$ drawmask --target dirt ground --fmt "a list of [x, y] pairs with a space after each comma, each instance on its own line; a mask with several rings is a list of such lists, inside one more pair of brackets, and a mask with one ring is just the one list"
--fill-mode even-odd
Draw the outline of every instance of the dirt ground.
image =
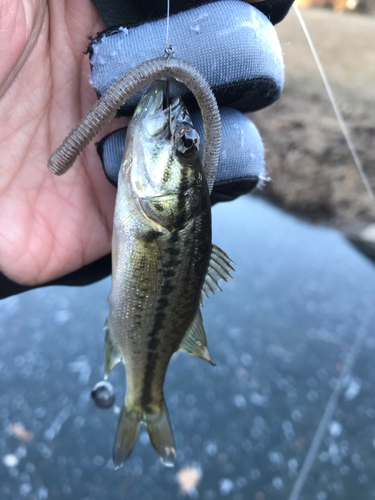
[[[357, 231], [375, 220], [375, 201], [369, 197], [360, 178], [334, 113], [320, 75], [304, 34], [295, 13], [292, 9], [289, 15], [277, 28], [285, 57], [286, 77], [284, 92], [281, 98], [275, 105], [251, 116], [261, 132], [266, 150], [266, 161], [268, 173], [272, 179], [258, 195], [265, 197], [287, 210], [312, 221], [326, 224], [348, 231]], [[339, 13], [323, 9], [300, 9], [304, 18], [353, 139], [357, 151], [374, 190], [375, 184], [375, 17], [350, 13]]]

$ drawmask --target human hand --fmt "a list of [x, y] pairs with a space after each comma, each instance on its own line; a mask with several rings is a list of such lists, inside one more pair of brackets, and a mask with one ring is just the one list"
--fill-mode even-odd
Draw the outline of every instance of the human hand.
[[90, 67], [84, 51], [87, 45], [87, 36], [103, 29], [104, 25], [94, 5], [88, 0], [77, 2], [73, 0], [24, 2], [20, 0], [3, 1], [0, 17], [0, 90], [0, 215], [0, 269], [11, 279], [27, 285], [36, 285], [68, 273], [110, 252], [110, 240], [115, 191], [105, 179], [94, 146], [88, 147], [78, 160], [77, 168], [61, 179], [55, 177], [45, 168], [51, 152], [67, 133], [92, 106], [97, 98], [89, 82]]
[[[5, 28], [0, 30], [1, 36], [7, 37], [6, 33], [16, 33], [7, 47], [2, 41], [0, 48], [4, 53], [0, 84], [1, 93], [0, 108], [5, 119], [0, 125], [0, 175], [0, 270], [13, 280], [29, 285], [39, 285], [71, 272], [109, 253], [115, 190], [105, 179], [93, 143], [80, 155], [74, 168], [62, 178], [56, 178], [45, 169], [49, 155], [94, 103], [95, 95], [89, 84], [89, 70], [87, 58], [82, 53], [86, 45], [86, 36], [105, 28], [94, 7], [86, 0], [78, 3], [73, 1], [57, 2], [38, 1], [24, 11], [22, 2], [14, 0], [6, 13], [0, 19]], [[84, 284], [96, 279], [91, 275], [94, 264], [83, 268], [83, 273], [76, 272], [71, 280], [63, 278], [54, 283]], [[126, 2], [136, 11], [141, 3]], [[104, 2], [118, 7], [125, 2]], [[12, 291], [4, 294], [16, 293], [23, 290], [12, 287]], [[103, 258], [100, 265], [108, 273], [108, 263], [103, 267]], [[118, 120], [115, 120], [112, 129], [119, 128]], [[274, 3], [269, 0], [258, 5]], [[82, 274], [86, 271], [87, 276], [82, 280]], [[135, 24], [139, 24], [139, 17], [135, 18]]]

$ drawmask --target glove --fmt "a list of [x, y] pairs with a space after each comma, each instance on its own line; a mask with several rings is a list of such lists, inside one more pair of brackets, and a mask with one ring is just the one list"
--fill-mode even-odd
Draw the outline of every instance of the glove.
[[[177, 56], [190, 61], [207, 77], [221, 109], [222, 129], [222, 145], [217, 175], [211, 198], [212, 203], [233, 199], [252, 190], [265, 177], [263, 172], [264, 155], [262, 142], [257, 130], [250, 120], [236, 110], [255, 111], [271, 104], [279, 97], [283, 83], [283, 66], [281, 50], [274, 28], [264, 15], [254, 7], [238, 0], [225, 0], [204, 5], [170, 16], [170, 41]], [[92, 71], [91, 82], [100, 97], [119, 77], [144, 60], [160, 56], [165, 45], [166, 23], [164, 19], [150, 22], [134, 29], [110, 28], [93, 39], [88, 49]], [[116, 184], [124, 148], [126, 130], [120, 130], [101, 140], [98, 146], [98, 152], [101, 158], [107, 178], [112, 184]], [[185, 86], [172, 81], [170, 87], [171, 98], [180, 94], [190, 110], [194, 109], [195, 101]], [[137, 92], [118, 113], [121, 115], [131, 115], [142, 94]], [[202, 131], [202, 121], [199, 111], [192, 118], [198, 131]]]
[[[219, 165], [212, 197], [212, 203], [232, 199], [253, 189], [264, 177], [264, 153], [260, 136], [252, 122], [239, 111], [256, 111], [274, 102], [280, 95], [283, 84], [283, 67], [281, 50], [272, 24], [282, 20], [292, 4], [291, 0], [270, 0], [259, 2], [251, 6], [239, 0], [220, 2], [193, 0], [172, 0], [170, 26], [170, 40], [176, 51], [176, 56], [190, 60], [207, 76], [217, 97], [222, 119], [222, 145]], [[141, 61], [161, 55], [165, 41], [165, 14], [165, 8], [159, 0], [93, 0], [108, 28], [91, 41], [89, 48], [90, 61], [92, 66], [92, 84], [99, 95], [107, 89], [116, 78]], [[115, 185], [122, 155], [126, 129], [121, 129], [104, 138], [98, 145], [98, 152], [101, 158], [107, 178]], [[111, 272], [110, 254], [70, 274], [41, 286], [60, 285], [83, 286], [102, 279]], [[15, 283], [0, 273], [0, 299], [33, 288]], [[127, 103], [120, 113], [129, 114], [135, 106], [135, 98]], [[203, 122], [198, 111], [192, 117], [199, 132]], [[190, 95], [182, 95], [188, 105], [194, 104]], [[185, 89], [176, 87], [170, 91], [185, 93]], [[117, 29], [115, 25], [122, 25], [127, 28]], [[230, 29], [225, 29], [228, 19]], [[138, 26], [135, 30], [126, 30]], [[141, 23], [152, 20], [146, 24]]]

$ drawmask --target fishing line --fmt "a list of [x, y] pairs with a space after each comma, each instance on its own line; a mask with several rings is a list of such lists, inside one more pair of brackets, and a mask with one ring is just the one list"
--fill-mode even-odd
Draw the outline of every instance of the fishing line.
[[[169, 42], [169, 32], [170, 10], [170, 0], [167, 0], [167, 17], [166, 32], [165, 53], [165, 57], [168, 58], [173, 54], [174, 50], [172, 46]], [[166, 106], [169, 110], [168, 124], [169, 130], [169, 136], [173, 135], [172, 134], [172, 112], [170, 104], [170, 80], [168, 77], [166, 80]]]
[[167, 19], [166, 30], [166, 37], [165, 50], [167, 51], [170, 45], [169, 42], [169, 29], [170, 11], [170, 0], [167, 0], [167, 14], [166, 21]]
[[307, 479], [314, 462], [327, 428], [337, 407], [339, 399], [353, 370], [353, 368], [363, 347], [366, 337], [371, 318], [369, 313], [358, 328], [355, 339], [352, 345], [351, 352], [347, 355], [346, 363], [335, 386], [313, 438], [309, 449], [298, 476], [294, 484], [288, 500], [299, 500], [300, 494]]
[[364, 171], [362, 163], [357, 153], [348, 128], [342, 115], [328, 79], [309, 33], [309, 32], [298, 7], [295, 3], [293, 5], [295, 12], [304, 32], [309, 45], [318, 68], [335, 113], [340, 126], [359, 174], [369, 196], [375, 203], [375, 194]]

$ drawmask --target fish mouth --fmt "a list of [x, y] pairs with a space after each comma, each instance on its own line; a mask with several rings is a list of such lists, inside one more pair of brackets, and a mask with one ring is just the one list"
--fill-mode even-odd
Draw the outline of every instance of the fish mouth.
[[138, 104], [134, 113], [133, 118], [137, 118], [137, 120], [143, 120], [151, 117], [163, 109], [164, 91], [166, 86], [165, 82], [160, 80], [152, 83], [148, 88], [146, 92], [141, 99]]
[[180, 96], [174, 98], [167, 107], [166, 90], [166, 81], [159, 80], [151, 84], [140, 101], [134, 113], [133, 118], [134, 126], [143, 129], [150, 138], [160, 139], [172, 135], [179, 122], [186, 121], [191, 122], [186, 108]]

